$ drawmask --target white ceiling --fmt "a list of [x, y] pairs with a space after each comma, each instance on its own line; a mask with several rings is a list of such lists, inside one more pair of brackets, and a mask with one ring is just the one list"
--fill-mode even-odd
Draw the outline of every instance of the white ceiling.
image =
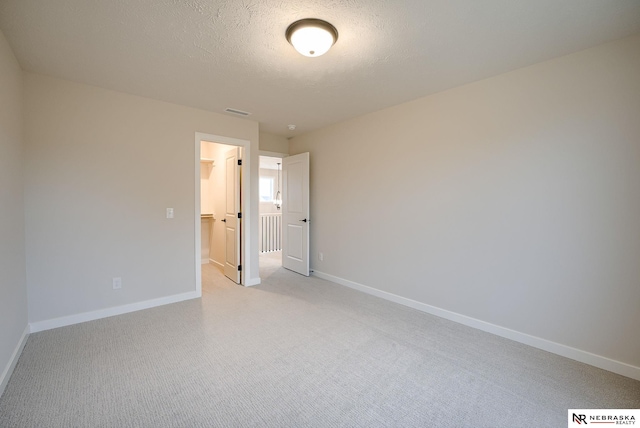
[[[640, 32], [640, 0], [631, 0], [183, 0], [0, 0], [0, 26], [24, 69], [31, 71], [221, 113], [228, 107], [253, 112], [249, 118], [260, 122], [261, 131], [290, 136], [477, 80]], [[287, 42], [283, 34], [290, 22], [307, 17], [326, 19], [338, 28], [339, 40], [329, 53], [319, 58], [302, 57]], [[297, 124], [296, 131], [288, 131], [287, 124]]]

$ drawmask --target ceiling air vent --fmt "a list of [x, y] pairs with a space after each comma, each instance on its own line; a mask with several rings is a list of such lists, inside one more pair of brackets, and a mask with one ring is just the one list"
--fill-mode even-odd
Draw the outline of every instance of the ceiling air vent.
[[227, 108], [223, 111], [230, 113], [242, 116], [249, 116], [251, 113], [243, 111], [236, 109], [231, 108]]

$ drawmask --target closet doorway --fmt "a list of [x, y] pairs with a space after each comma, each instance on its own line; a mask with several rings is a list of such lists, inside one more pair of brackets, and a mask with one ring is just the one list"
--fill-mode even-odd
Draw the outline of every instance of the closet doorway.
[[250, 151], [249, 141], [227, 137], [196, 133], [196, 288], [196, 292], [202, 293], [202, 271], [204, 264], [208, 265], [207, 269], [217, 270], [233, 282], [244, 285], [254, 285], [243, 266], [250, 252], [250, 244], [247, 219], [251, 216], [248, 202], [250, 177], [249, 159]]

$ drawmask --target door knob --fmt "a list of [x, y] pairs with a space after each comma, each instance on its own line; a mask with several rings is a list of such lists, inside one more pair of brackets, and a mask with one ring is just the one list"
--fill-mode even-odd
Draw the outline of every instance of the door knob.
[[299, 221], [307, 223], [305, 222], [309, 221], [305, 218], [306, 219], [300, 220]]
[[226, 223], [227, 220], [226, 219], [222, 219], [221, 221]]

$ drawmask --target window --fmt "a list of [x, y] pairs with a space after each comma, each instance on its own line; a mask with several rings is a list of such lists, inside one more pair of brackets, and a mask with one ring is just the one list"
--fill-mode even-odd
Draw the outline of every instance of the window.
[[259, 180], [259, 193], [261, 202], [272, 202], [273, 200], [274, 179], [272, 177], [268, 177], [264, 178], [262, 176]]

